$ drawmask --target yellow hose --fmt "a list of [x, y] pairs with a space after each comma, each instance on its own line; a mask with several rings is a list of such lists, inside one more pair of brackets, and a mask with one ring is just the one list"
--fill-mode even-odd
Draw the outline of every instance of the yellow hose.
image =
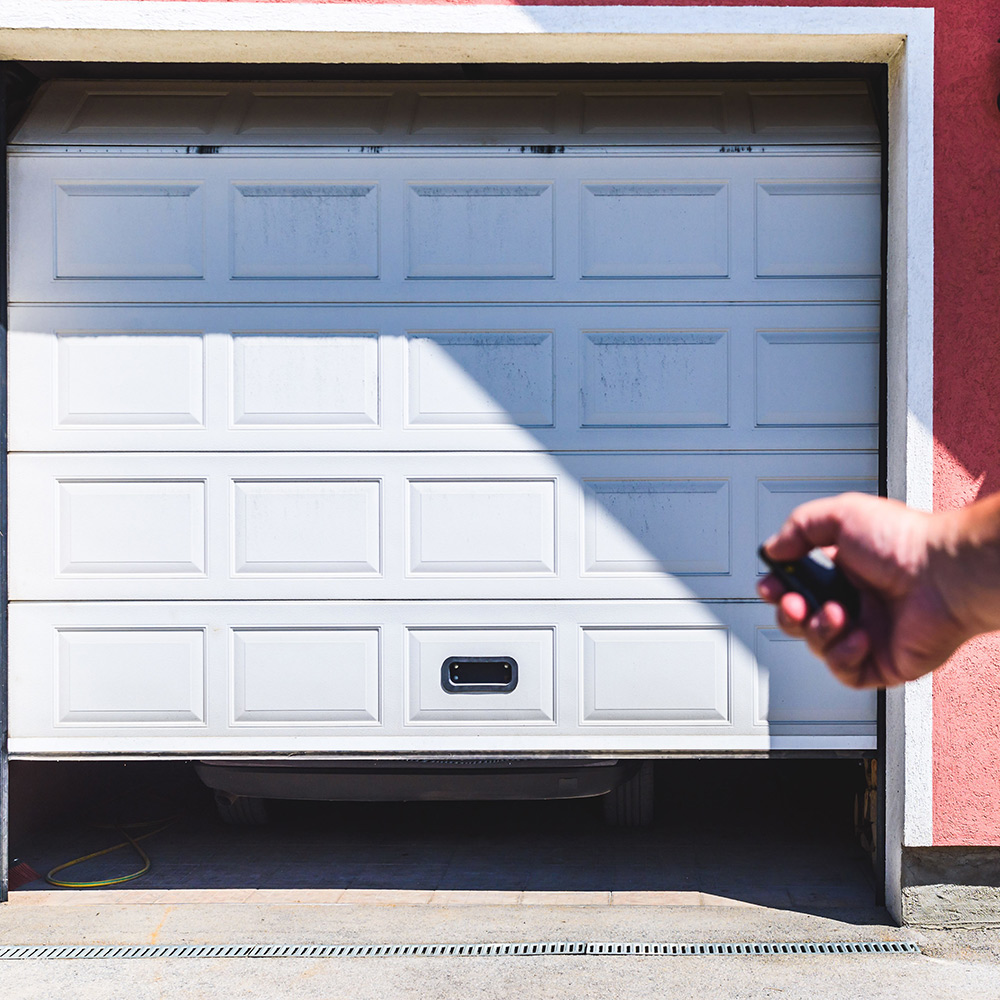
[[[136, 837], [130, 835], [126, 826], [101, 827], [107, 829], [117, 829], [126, 839], [120, 843], [61, 864], [50, 870], [45, 877], [46, 881], [54, 886], [76, 888], [95, 888], [123, 883], [140, 877], [148, 872], [151, 866], [151, 860], [138, 842], [148, 838], [167, 828], [177, 817], [172, 817], [164, 821], [160, 820], [151, 822], [162, 824], [153, 829]], [[76, 865], [113, 852], [130, 845], [138, 854], [144, 863], [140, 870], [119, 877], [88, 881], [76, 881], [60, 880], [53, 877], [58, 873]], [[130, 824], [131, 828], [141, 828], [151, 826], [150, 822]]]

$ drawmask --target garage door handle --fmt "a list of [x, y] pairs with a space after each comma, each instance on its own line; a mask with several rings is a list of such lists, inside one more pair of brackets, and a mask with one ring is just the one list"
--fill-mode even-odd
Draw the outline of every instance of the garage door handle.
[[516, 660], [511, 657], [449, 657], [443, 662], [441, 670], [441, 686], [448, 693], [509, 693], [515, 689], [518, 681], [518, 668]]

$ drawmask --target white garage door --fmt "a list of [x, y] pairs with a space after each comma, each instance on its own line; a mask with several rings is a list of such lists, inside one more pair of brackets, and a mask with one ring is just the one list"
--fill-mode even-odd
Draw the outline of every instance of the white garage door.
[[876, 490], [880, 271], [880, 159], [865, 88], [852, 85], [265, 85], [60, 83], [49, 87], [15, 137], [11, 154], [10, 509], [10, 753], [281, 753], [827, 749], [874, 747], [875, 697], [839, 688], [754, 598], [756, 546], [798, 502], [838, 490]]

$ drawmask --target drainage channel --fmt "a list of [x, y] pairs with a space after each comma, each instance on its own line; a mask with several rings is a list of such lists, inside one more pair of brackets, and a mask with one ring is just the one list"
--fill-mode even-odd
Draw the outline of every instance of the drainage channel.
[[908, 941], [882, 942], [741, 942], [715, 943], [599, 942], [566, 942], [370, 945], [37, 945], [0, 946], [0, 960], [79, 959], [106, 959], [334, 958], [425, 957], [520, 957], [563, 955], [609, 956], [843, 955], [920, 954], [919, 945]]

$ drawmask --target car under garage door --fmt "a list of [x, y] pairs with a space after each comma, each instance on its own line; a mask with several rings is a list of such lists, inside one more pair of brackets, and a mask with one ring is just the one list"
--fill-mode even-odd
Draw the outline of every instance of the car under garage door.
[[878, 134], [863, 83], [313, 84], [50, 83], [14, 136], [10, 151], [11, 221], [9, 458], [11, 755], [564, 754], [873, 749], [876, 698], [838, 687], [755, 599], [756, 546], [798, 502], [839, 491], [877, 491], [881, 266], [881, 170]]

